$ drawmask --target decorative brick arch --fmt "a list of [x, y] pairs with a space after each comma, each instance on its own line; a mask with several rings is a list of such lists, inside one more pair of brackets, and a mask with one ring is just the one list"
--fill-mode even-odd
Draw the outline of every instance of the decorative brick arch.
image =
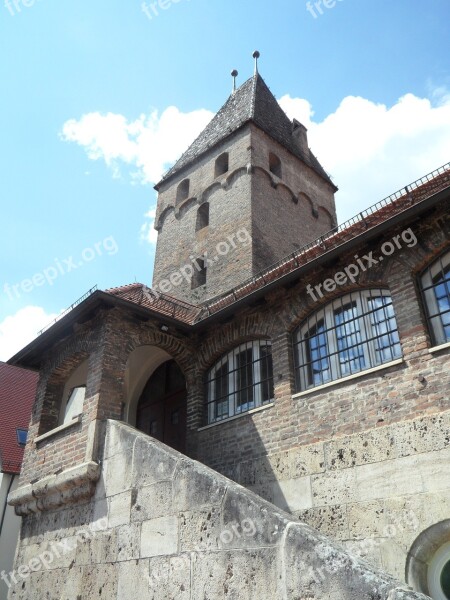
[[[33, 408], [32, 421], [39, 420], [39, 435], [48, 431], [58, 426], [62, 397], [65, 383], [72, 373], [99, 348], [99, 340], [98, 329], [86, 331], [69, 339], [64, 345], [57, 348], [49, 359], [45, 367], [45, 373], [40, 384], [37, 400]], [[94, 392], [88, 388], [86, 393], [87, 397]]]
[[246, 341], [261, 339], [272, 339], [275, 332], [276, 316], [272, 314], [266, 319], [262, 320], [260, 315], [254, 315], [247, 317], [239, 322], [233, 322], [223, 326], [219, 336], [216, 329], [214, 335], [210, 336], [200, 348], [198, 352], [198, 365], [202, 374], [218, 359], [223, 355], [237, 346]]

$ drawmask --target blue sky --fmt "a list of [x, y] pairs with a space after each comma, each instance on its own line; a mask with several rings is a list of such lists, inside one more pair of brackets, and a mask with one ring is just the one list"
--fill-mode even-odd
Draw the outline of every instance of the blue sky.
[[0, 0], [0, 76], [2, 86], [0, 120], [0, 195], [2, 202], [0, 270], [0, 360], [5, 360], [31, 339], [46, 322], [96, 284], [102, 289], [135, 281], [151, 283], [155, 236], [151, 233], [152, 211], [157, 199], [152, 186], [226, 100], [231, 90], [230, 70], [237, 67], [241, 84], [253, 73], [252, 50], [261, 50], [260, 72], [286, 111], [308, 126], [310, 145], [340, 189], [335, 199], [341, 221], [450, 159], [450, 54], [448, 30], [450, 7], [448, 0], [337, 0], [331, 8], [313, 1], [309, 11], [304, 0], [230, 2], [226, 0], [161, 0], [155, 12], [147, 1], [147, 15], [140, 0], [105, 0], [70, 2], [51, 0], [11, 0], [9, 8]]

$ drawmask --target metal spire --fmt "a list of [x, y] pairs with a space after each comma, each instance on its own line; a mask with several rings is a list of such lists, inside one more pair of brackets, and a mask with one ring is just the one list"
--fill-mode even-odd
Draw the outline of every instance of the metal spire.
[[233, 94], [236, 90], [236, 79], [238, 75], [238, 71], [235, 69], [231, 72], [231, 76], [233, 77], [233, 87], [232, 92]]
[[253, 58], [255, 59], [255, 75], [258, 74], [258, 60], [260, 57], [260, 53], [257, 49], [253, 54]]

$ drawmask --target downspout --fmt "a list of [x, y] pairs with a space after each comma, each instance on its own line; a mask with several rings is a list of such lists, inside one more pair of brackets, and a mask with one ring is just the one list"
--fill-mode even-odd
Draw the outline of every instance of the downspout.
[[7, 501], [10, 492], [16, 475], [12, 473], [11, 478], [5, 498], [5, 502], [3, 507], [1, 519], [0, 524], [0, 539], [1, 537], [2, 531], [5, 517], [8, 504]]

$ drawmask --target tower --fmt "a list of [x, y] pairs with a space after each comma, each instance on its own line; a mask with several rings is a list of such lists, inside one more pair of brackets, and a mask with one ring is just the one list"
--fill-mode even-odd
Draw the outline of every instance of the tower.
[[336, 223], [334, 193], [337, 189], [309, 148], [306, 128], [295, 119], [291, 122], [278, 103], [256, 68], [253, 76], [232, 93], [224, 105], [194, 142], [156, 186], [158, 201], [155, 224], [158, 234], [153, 284], [156, 289], [195, 304], [224, 293], [295, 250], [333, 228]]
[[232, 93], [224, 105], [194, 142], [156, 186], [158, 200], [155, 224], [158, 234], [153, 284], [157, 290], [195, 304], [203, 302], [228, 291], [273, 263], [330, 230], [336, 225], [334, 194], [337, 189], [308, 146], [307, 129], [296, 120], [290, 121], [263, 80], [256, 66], [254, 75]]

